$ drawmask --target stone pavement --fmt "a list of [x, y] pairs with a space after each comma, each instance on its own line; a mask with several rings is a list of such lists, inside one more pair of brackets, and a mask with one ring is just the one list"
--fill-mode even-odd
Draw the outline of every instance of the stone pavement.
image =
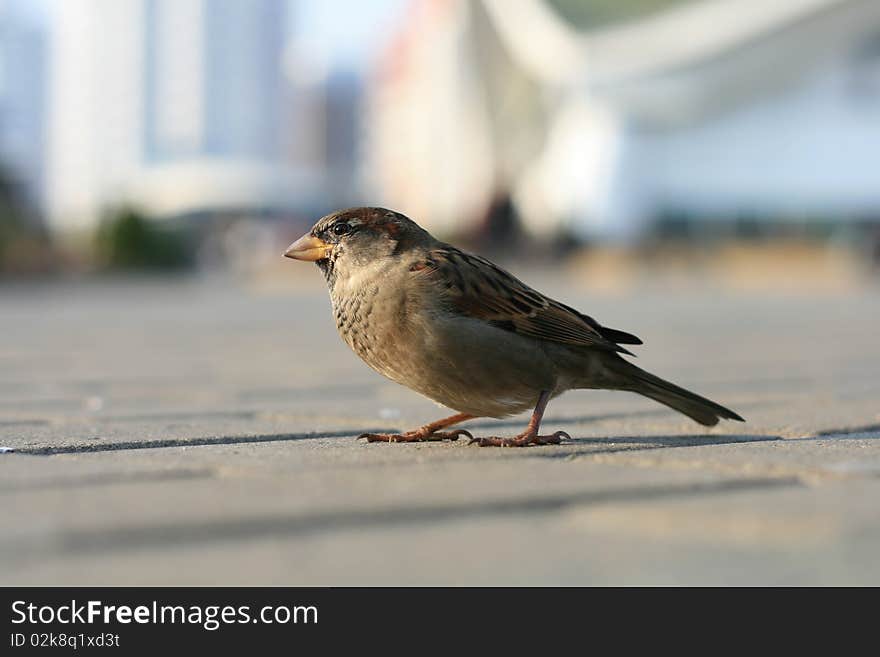
[[[443, 415], [443, 409], [374, 374], [335, 335], [322, 282], [311, 268], [280, 270], [290, 287], [254, 289], [223, 278], [4, 284], [0, 292], [0, 446], [14, 450], [0, 455], [0, 584], [287, 584], [292, 585], [533, 584], [880, 584], [880, 289], [744, 293], [702, 287], [629, 290], [611, 297], [569, 284], [559, 275], [520, 272], [538, 286], [610, 325], [640, 334], [639, 365], [732, 407], [749, 420], [706, 429], [648, 400], [624, 393], [574, 391], [551, 403], [545, 427], [568, 431], [573, 438], [557, 448], [483, 449], [459, 443], [367, 444], [352, 437], [366, 430], [409, 428]], [[524, 416], [502, 421], [471, 421], [471, 430], [513, 435], [526, 421]]]

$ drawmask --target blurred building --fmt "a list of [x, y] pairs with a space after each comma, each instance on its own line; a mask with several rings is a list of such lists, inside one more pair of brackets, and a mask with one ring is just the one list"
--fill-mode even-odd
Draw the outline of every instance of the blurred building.
[[320, 193], [323, 182], [315, 171], [295, 169], [287, 159], [292, 127], [284, 109], [289, 97], [283, 70], [287, 2], [283, 0], [64, 0], [53, 5], [52, 100], [49, 127], [49, 171], [46, 193], [50, 214], [57, 227], [91, 227], [104, 207], [121, 202], [133, 203], [151, 214], [163, 216], [235, 211], [287, 210]]
[[476, 48], [489, 46], [477, 42], [473, 12], [482, 10], [467, 2], [415, 0], [401, 23], [401, 29], [391, 40], [368, 89], [364, 152], [364, 177], [366, 184], [376, 190], [380, 201], [442, 231], [456, 230], [461, 222], [482, 211], [491, 201], [495, 160], [492, 153], [491, 123], [481, 77], [475, 66]]
[[600, 23], [579, 22], [570, 2], [559, 0], [418, 0], [374, 79], [367, 129], [366, 173], [383, 200], [440, 229], [454, 230], [480, 216], [499, 193], [509, 194], [529, 230], [544, 234], [564, 229], [582, 236], [627, 239], [642, 235], [659, 221], [691, 218], [703, 222], [732, 220], [879, 220], [880, 212], [880, 4], [872, 0], [714, 0], [652, 3], [662, 9], [645, 14], [629, 12]]
[[46, 100], [46, 40], [43, 28], [37, 17], [30, 13], [25, 0], [0, 0], [0, 170], [8, 183], [13, 185], [15, 193], [32, 206], [39, 205], [44, 174], [45, 158], [44, 128]]
[[288, 146], [288, 160], [299, 170], [320, 169], [328, 182], [327, 201], [334, 206], [352, 205], [360, 201], [360, 150], [363, 89], [361, 76], [356, 72], [314, 64], [316, 60], [292, 47], [288, 53], [287, 69], [290, 80], [290, 97], [286, 107], [290, 124], [296, 126], [295, 137]]

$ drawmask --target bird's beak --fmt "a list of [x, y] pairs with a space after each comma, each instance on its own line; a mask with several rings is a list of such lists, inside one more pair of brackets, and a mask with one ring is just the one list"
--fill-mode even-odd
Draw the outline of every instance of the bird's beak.
[[315, 261], [320, 260], [326, 257], [332, 248], [332, 245], [327, 243], [320, 239], [309, 234], [306, 234], [291, 244], [284, 253], [284, 256], [289, 258], [306, 261]]

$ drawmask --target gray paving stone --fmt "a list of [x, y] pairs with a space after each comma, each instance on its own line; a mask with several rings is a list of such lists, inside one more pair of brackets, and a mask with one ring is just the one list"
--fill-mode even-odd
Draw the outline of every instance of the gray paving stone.
[[[880, 535], [880, 354], [876, 341], [880, 296], [874, 288], [834, 296], [820, 293], [744, 295], [695, 287], [684, 293], [645, 289], [618, 297], [598, 296], [546, 271], [523, 276], [611, 325], [634, 331], [645, 340], [638, 364], [733, 407], [750, 421], [705, 429], [656, 404], [625, 393], [574, 391], [553, 402], [545, 422], [574, 437], [560, 447], [492, 450], [455, 443], [372, 445], [353, 439], [361, 431], [412, 427], [444, 414], [436, 405], [375, 375], [344, 348], [332, 328], [325, 291], [308, 270], [287, 290], [252, 289], [221, 279], [107, 281], [0, 287], [0, 446], [16, 450], [0, 454], [0, 583], [5, 584], [702, 584], [879, 584]], [[522, 417], [501, 421], [472, 421], [465, 426], [476, 433], [514, 434], [526, 420]]]

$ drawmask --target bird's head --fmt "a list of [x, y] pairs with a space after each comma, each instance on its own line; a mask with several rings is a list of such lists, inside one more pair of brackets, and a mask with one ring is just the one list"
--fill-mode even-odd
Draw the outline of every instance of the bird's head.
[[432, 238], [427, 232], [402, 214], [382, 208], [370, 207], [361, 207], [337, 211], [321, 218], [308, 233], [291, 244], [283, 255], [293, 259], [315, 262], [329, 279], [340, 271], [348, 271], [404, 253], [408, 249], [429, 242]]

